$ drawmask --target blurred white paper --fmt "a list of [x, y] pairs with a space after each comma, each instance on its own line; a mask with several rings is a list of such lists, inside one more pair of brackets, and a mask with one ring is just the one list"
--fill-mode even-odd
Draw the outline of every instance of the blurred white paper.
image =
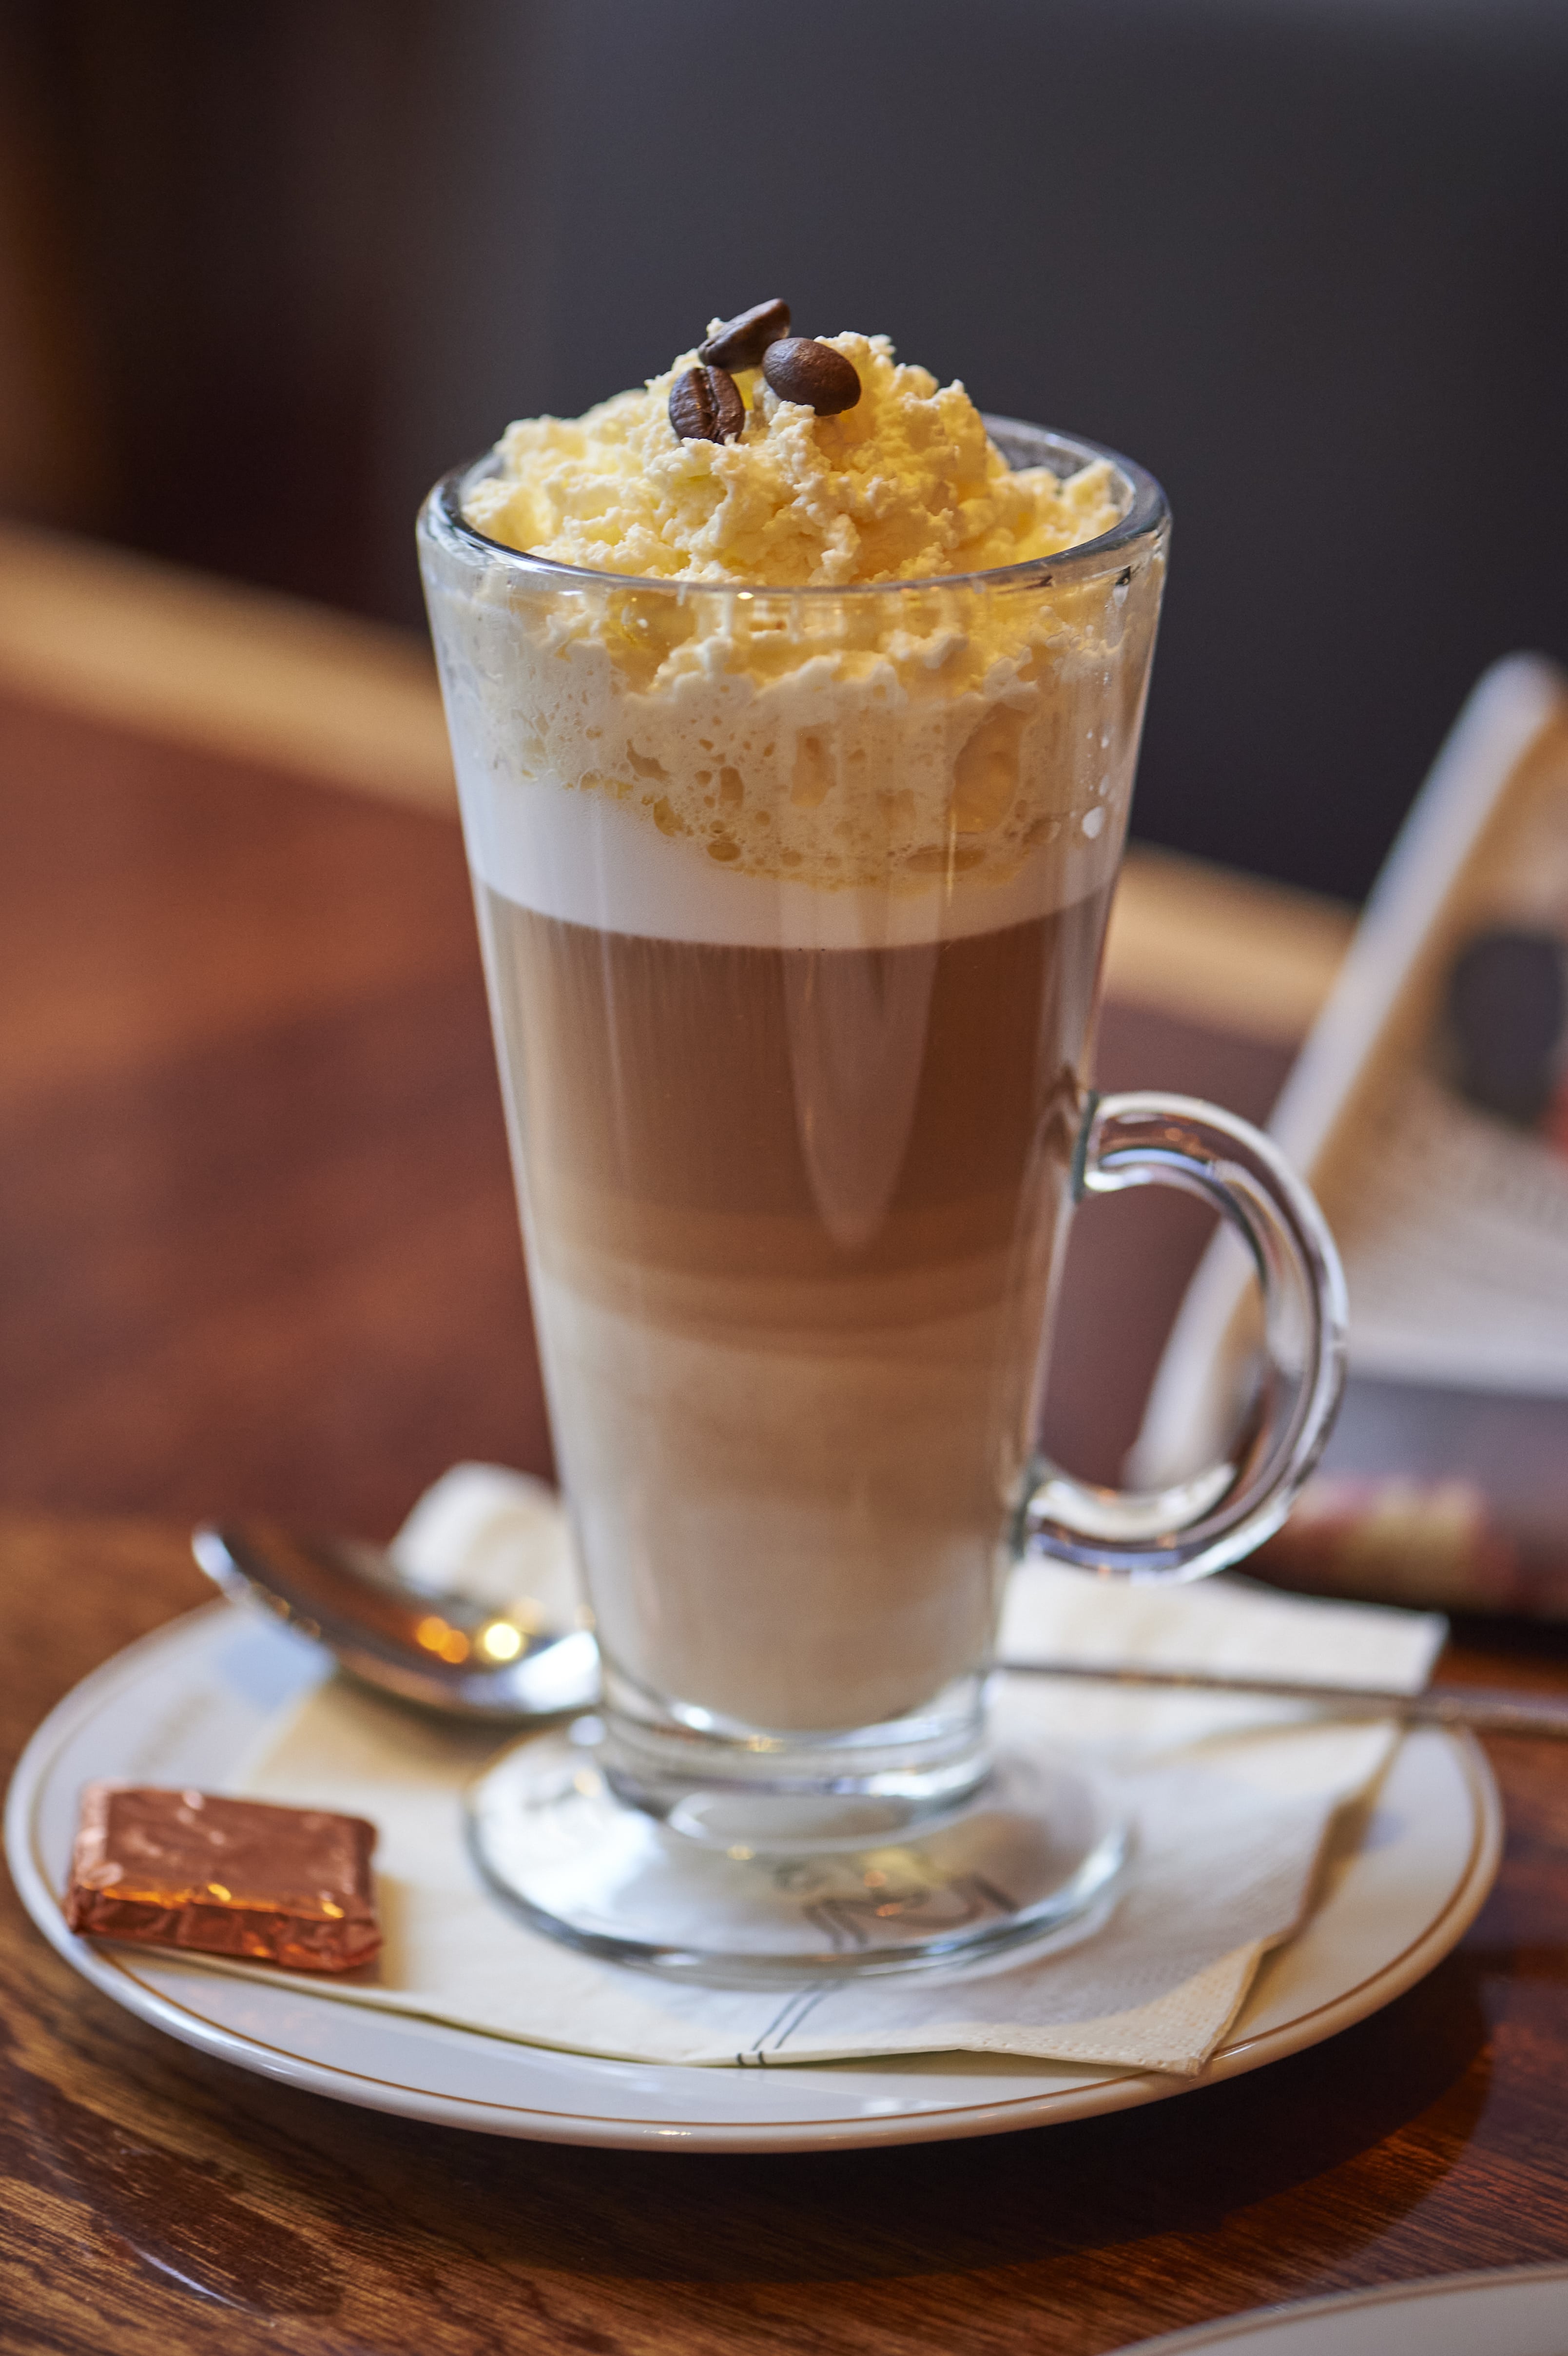
[[[1447, 980], [1460, 946], [1488, 926], [1536, 927], [1568, 939], [1568, 681], [1543, 659], [1520, 655], [1493, 666], [1470, 696], [1383, 869], [1331, 996], [1295, 1066], [1270, 1126], [1273, 1134], [1314, 1186], [1345, 1258], [1350, 1304], [1351, 1376], [1384, 1382], [1568, 1398], [1568, 1156], [1551, 1141], [1469, 1104], [1445, 1079], [1436, 1050]], [[1138, 1485], [1159, 1485], [1223, 1449], [1248, 1354], [1249, 1280], [1240, 1255], [1221, 1237], [1195, 1275], [1162, 1361], [1129, 1470]]]

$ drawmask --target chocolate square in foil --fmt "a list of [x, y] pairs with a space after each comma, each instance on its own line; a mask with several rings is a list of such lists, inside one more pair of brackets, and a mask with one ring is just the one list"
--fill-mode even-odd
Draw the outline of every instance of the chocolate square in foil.
[[362, 1818], [179, 1790], [98, 1783], [85, 1788], [64, 1912], [76, 1932], [242, 1958], [304, 1971], [346, 1972], [372, 1959], [382, 1945], [370, 1867], [377, 1829]]

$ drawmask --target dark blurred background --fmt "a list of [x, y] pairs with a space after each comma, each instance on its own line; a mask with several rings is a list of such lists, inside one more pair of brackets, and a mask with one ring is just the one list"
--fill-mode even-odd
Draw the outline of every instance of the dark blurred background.
[[243, 578], [416, 623], [411, 518], [427, 481], [522, 412], [575, 410], [662, 367], [715, 314], [781, 292], [805, 330], [887, 329], [904, 356], [964, 379], [981, 405], [1077, 429], [1132, 452], [1164, 478], [1178, 517], [1175, 564], [1136, 819], [1143, 838], [1343, 894], [1363, 892], [1456, 708], [1485, 662], [1517, 646], [1568, 656], [1563, 551], [1568, 527], [1568, 6], [1563, 0], [797, 0], [769, 11], [701, 0], [5, 0], [0, 20], [0, 506]]

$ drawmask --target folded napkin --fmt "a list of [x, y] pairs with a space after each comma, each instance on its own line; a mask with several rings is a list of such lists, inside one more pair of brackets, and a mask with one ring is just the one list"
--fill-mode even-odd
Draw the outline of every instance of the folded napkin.
[[[379, 1964], [354, 1979], [311, 1987], [313, 1998], [399, 2010], [520, 2041], [646, 2062], [748, 2065], [963, 2049], [1190, 2074], [1201, 2070], [1237, 2012], [1263, 1954], [1297, 1930], [1309, 1910], [1317, 1864], [1336, 1812], [1367, 1795], [1392, 1756], [1397, 1729], [1315, 1721], [1297, 1706], [1234, 1697], [1126, 1691], [1018, 1677], [1004, 1681], [997, 1715], [1005, 1741], [1069, 1753], [1112, 1783], [1136, 1825], [1132, 1866], [1115, 1899], [1040, 1953], [896, 1977], [826, 1982], [786, 1994], [687, 1986], [592, 1961], [528, 1929], [489, 1892], [467, 1855], [461, 1811], [464, 1786], [496, 1747], [493, 1730], [449, 1728], [329, 1678], [272, 1730], [238, 1787], [252, 1796], [368, 1815], [381, 1829], [377, 1865], [387, 1943]], [[1032, 1564], [1014, 1575], [1004, 1622], [1005, 1653], [1147, 1662], [1419, 1690], [1445, 1635], [1437, 1616], [1299, 1601], [1221, 1580], [1185, 1589], [1135, 1589]], [[424, 1520], [466, 1526], [491, 1601], [500, 1601], [496, 1518], [514, 1515], [531, 1590], [571, 1572], [557, 1509], [548, 1493], [490, 1468], [458, 1468]]]

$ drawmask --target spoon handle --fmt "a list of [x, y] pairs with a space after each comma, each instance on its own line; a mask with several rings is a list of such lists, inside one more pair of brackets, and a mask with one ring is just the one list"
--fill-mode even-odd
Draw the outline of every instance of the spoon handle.
[[1337, 1718], [1356, 1720], [1392, 1718], [1406, 1724], [1428, 1724], [1534, 1739], [1568, 1740], [1568, 1704], [1540, 1698], [1520, 1699], [1503, 1694], [1442, 1687], [1417, 1694], [1184, 1670], [1047, 1659], [1008, 1659], [997, 1665], [1008, 1674], [1057, 1677], [1133, 1687], [1243, 1695], [1310, 1704]]

